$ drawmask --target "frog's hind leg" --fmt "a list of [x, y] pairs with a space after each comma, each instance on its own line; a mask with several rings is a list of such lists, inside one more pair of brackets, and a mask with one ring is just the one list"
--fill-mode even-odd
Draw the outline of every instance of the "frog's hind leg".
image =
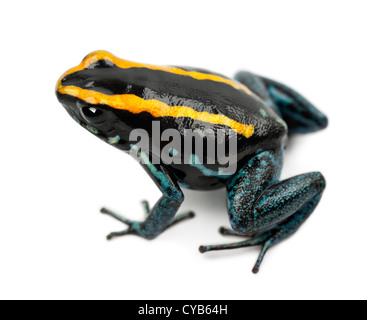
[[279, 167], [281, 163], [281, 157], [274, 152], [265, 152], [253, 158], [232, 180], [227, 187], [228, 195], [228, 210], [233, 232], [221, 228], [222, 234], [231, 235], [235, 234], [254, 237], [250, 240], [217, 246], [200, 246], [200, 252], [204, 253], [210, 251], [232, 249], [254, 246], [263, 246], [260, 256], [253, 271], [257, 273], [265, 255], [268, 250], [282, 240], [294, 234], [313, 212], [320, 200], [326, 185], [324, 177], [318, 172], [305, 174], [283, 181], [279, 181]]
[[[257, 274], [259, 271], [264, 258], [269, 249], [277, 244], [281, 241], [293, 235], [309, 217], [317, 206], [321, 198], [321, 194], [314, 198], [302, 209], [282, 223], [277, 226], [272, 230], [249, 240], [235, 243], [213, 246], [202, 246], [199, 248], [200, 252], [205, 253], [211, 251], [215, 251], [250, 247], [259, 246], [263, 246], [257, 261], [253, 269], [253, 273]], [[232, 230], [221, 227], [220, 232], [224, 235], [238, 236], [243, 237]]]
[[264, 101], [267, 105], [275, 110], [283, 119], [288, 125], [290, 134], [299, 133], [306, 133], [318, 131], [327, 127], [328, 123], [328, 118], [310, 102], [299, 93], [282, 83], [247, 72], [241, 72], [236, 75], [236, 80], [246, 85]]
[[265, 84], [261, 77], [257, 75], [250, 72], [245, 71], [241, 71], [235, 75], [235, 79], [246, 86], [266, 103], [266, 105], [272, 109], [276, 112], [278, 116], [282, 116], [280, 110], [271, 97]]

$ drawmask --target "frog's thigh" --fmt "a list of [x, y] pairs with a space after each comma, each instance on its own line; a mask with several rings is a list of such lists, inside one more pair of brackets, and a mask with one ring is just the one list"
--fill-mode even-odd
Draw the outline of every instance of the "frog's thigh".
[[241, 71], [235, 76], [236, 80], [247, 86], [251, 90], [255, 93], [270, 107], [278, 113], [288, 125], [290, 134], [297, 133], [305, 133], [317, 131], [326, 127], [328, 123], [328, 118], [309, 101], [299, 93], [291, 88], [279, 82], [250, 73], [251, 72]]
[[247, 235], [251, 235], [263, 232], [272, 228], [281, 223], [291, 216], [298, 212], [310, 203], [323, 192], [326, 183], [324, 177], [319, 173], [310, 173], [291, 178], [283, 181], [278, 182], [279, 172], [279, 168], [281, 161], [276, 155], [270, 152], [266, 152], [257, 156], [249, 162], [248, 166], [242, 170], [238, 176], [233, 179], [236, 180], [228, 185], [228, 209], [230, 220], [232, 227], [238, 234]]
[[258, 200], [254, 206], [253, 213], [253, 229], [256, 233], [282, 222], [289, 217], [297, 213], [303, 212], [303, 208], [311, 206], [313, 210], [315, 207], [314, 202], [317, 205], [321, 195], [325, 188], [326, 184], [325, 180], [322, 174], [318, 172], [314, 172], [312, 173], [304, 174], [278, 183], [268, 188]]
[[261, 78], [265, 85], [272, 100], [280, 111], [283, 119], [288, 125], [290, 134], [297, 133], [307, 133], [317, 131], [326, 128], [328, 124], [328, 118], [309, 101], [295, 90], [283, 84], [273, 80], [265, 78]]
[[245, 71], [241, 71], [236, 74], [235, 79], [246, 86], [253, 92], [258, 96], [270, 107], [281, 117], [281, 113], [278, 107], [271, 98], [267, 88], [262, 78], [250, 72]]

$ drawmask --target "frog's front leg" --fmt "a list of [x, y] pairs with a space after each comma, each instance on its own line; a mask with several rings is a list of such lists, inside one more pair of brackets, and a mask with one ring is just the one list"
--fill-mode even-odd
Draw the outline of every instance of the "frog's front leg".
[[[252, 236], [251, 240], [222, 245], [199, 247], [202, 253], [210, 251], [232, 249], [262, 245], [263, 248], [253, 271], [257, 273], [268, 249], [287, 237], [295, 233], [312, 213], [319, 202], [326, 185], [324, 177], [319, 173], [310, 173], [291, 178], [283, 181], [278, 181], [282, 162], [281, 155], [273, 152], [264, 152], [252, 159], [245, 168], [240, 171], [237, 176], [232, 179], [227, 188], [228, 194], [228, 208], [231, 225], [237, 235]], [[234, 233], [222, 228], [220, 232], [229, 236]]]
[[107, 239], [110, 240], [115, 237], [131, 234], [137, 235], [147, 239], [153, 239], [155, 238], [168, 228], [184, 220], [194, 217], [194, 212], [179, 215], [175, 218], [176, 214], [184, 200], [184, 196], [173, 174], [166, 169], [161, 165], [154, 165], [148, 161], [148, 157], [145, 157], [142, 165], [157, 185], [163, 194], [161, 198], [154, 207], [150, 209], [148, 202], [144, 201], [143, 204], [147, 216], [144, 222], [131, 221], [107, 209], [103, 208], [102, 207], [101, 212], [110, 216], [129, 226], [126, 230], [119, 232], [114, 232], [107, 236]]

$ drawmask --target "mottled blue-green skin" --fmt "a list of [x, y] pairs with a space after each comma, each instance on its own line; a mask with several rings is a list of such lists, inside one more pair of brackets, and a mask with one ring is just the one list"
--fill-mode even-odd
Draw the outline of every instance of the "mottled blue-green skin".
[[[161, 87], [159, 82], [148, 79], [156, 79], [157, 71], [141, 69], [120, 70], [115, 66], [99, 61], [91, 68], [69, 76], [63, 79], [64, 84], [83, 87], [87, 82], [90, 89], [113, 94], [120, 94], [123, 88], [117, 84], [137, 89], [133, 92], [149, 92], [149, 99], [153, 93], [149, 84], [154, 82], [155, 92], [159, 92], [154, 98], [161, 99], [170, 93], [172, 105], [185, 101], [200, 111], [219, 112], [234, 120], [245, 119], [250, 123], [258, 124], [258, 128], [250, 139], [239, 137], [238, 144], [238, 171], [232, 176], [221, 176], [216, 167], [207, 166], [193, 153], [192, 158], [198, 160], [191, 163], [177, 166], [173, 165], [153, 164], [152, 158], [153, 154], [137, 153], [144, 168], [162, 192], [162, 197], [152, 209], [145, 201], [144, 206], [147, 216], [144, 222], [130, 221], [106, 209], [101, 211], [128, 225], [128, 230], [111, 233], [107, 239], [128, 234], [133, 234], [149, 239], [154, 239], [169, 227], [185, 219], [193, 217], [192, 213], [175, 216], [185, 198], [181, 187], [205, 190], [226, 187], [229, 219], [233, 230], [221, 229], [222, 234], [252, 237], [250, 240], [226, 245], [199, 247], [202, 253], [210, 251], [262, 245], [263, 248], [253, 271], [257, 273], [267, 250], [285, 238], [295, 233], [298, 229], [313, 212], [320, 200], [326, 185], [323, 175], [318, 172], [305, 174], [285, 180], [280, 180], [283, 158], [284, 139], [288, 134], [313, 132], [327, 127], [328, 121], [326, 117], [300, 94], [281, 83], [246, 72], [240, 72], [235, 79], [247, 86], [255, 95], [250, 98], [237, 92], [231, 87], [211, 81], [202, 81], [161, 72], [158, 78], [165, 81]], [[89, 104], [70, 96], [57, 93], [59, 100], [78, 123], [103, 140], [125, 151], [134, 150], [135, 146], [128, 143], [127, 136], [132, 129], [139, 127], [147, 129], [155, 119], [146, 114], [136, 115], [114, 110], [108, 106], [103, 105], [93, 106], [106, 119], [103, 123], [93, 124], [81, 113]], [[171, 128], [190, 128], [198, 124], [191, 119], [159, 119], [163, 130]], [[138, 79], [145, 79], [146, 90], [139, 91]], [[217, 130], [218, 126], [205, 123], [200, 123], [207, 128]], [[135, 81], [131, 87], [123, 77], [128, 76]], [[210, 97], [211, 105], [204, 104]], [[233, 105], [226, 106], [227, 101]], [[141, 98], [147, 98], [142, 93]], [[189, 97], [196, 92], [196, 96]], [[172, 82], [177, 84], [171, 87]]]

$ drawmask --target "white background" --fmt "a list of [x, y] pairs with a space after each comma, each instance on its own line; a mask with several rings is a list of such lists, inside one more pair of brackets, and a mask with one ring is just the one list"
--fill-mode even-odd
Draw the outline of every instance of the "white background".
[[[367, 275], [366, 238], [367, 223], [366, 200], [366, 82], [367, 64], [366, 29], [366, 1], [81, 1], [6, 1], [1, 7], [1, 81], [0, 252], [0, 299], [313, 299], [339, 299], [366, 298]], [[137, 163], [121, 152], [103, 143], [75, 124], [55, 98], [54, 89], [58, 77], [66, 70], [78, 64], [87, 53], [98, 49], [107, 50], [124, 59], [153, 64], [198, 66], [231, 76], [240, 69], [246, 69], [281, 81], [300, 91], [329, 116], [331, 126], [324, 132], [294, 138], [285, 154], [284, 178], [315, 170], [323, 172], [329, 182], [326, 193], [314, 215], [295, 236], [271, 250], [266, 257], [260, 275], [250, 273], [259, 252], [258, 248], [200, 255], [197, 248], [202, 244], [223, 243], [237, 239], [225, 238], [217, 233], [219, 226], [228, 225], [224, 191], [200, 192], [187, 191], [182, 211], [193, 209], [197, 214], [196, 219], [176, 226], [151, 243], [136, 237], [126, 237], [108, 243], [104, 238], [109, 232], [124, 229], [123, 225], [99, 213], [99, 207], [107, 206], [133, 219], [144, 218], [140, 200], [147, 198], [153, 204], [161, 195]]]

